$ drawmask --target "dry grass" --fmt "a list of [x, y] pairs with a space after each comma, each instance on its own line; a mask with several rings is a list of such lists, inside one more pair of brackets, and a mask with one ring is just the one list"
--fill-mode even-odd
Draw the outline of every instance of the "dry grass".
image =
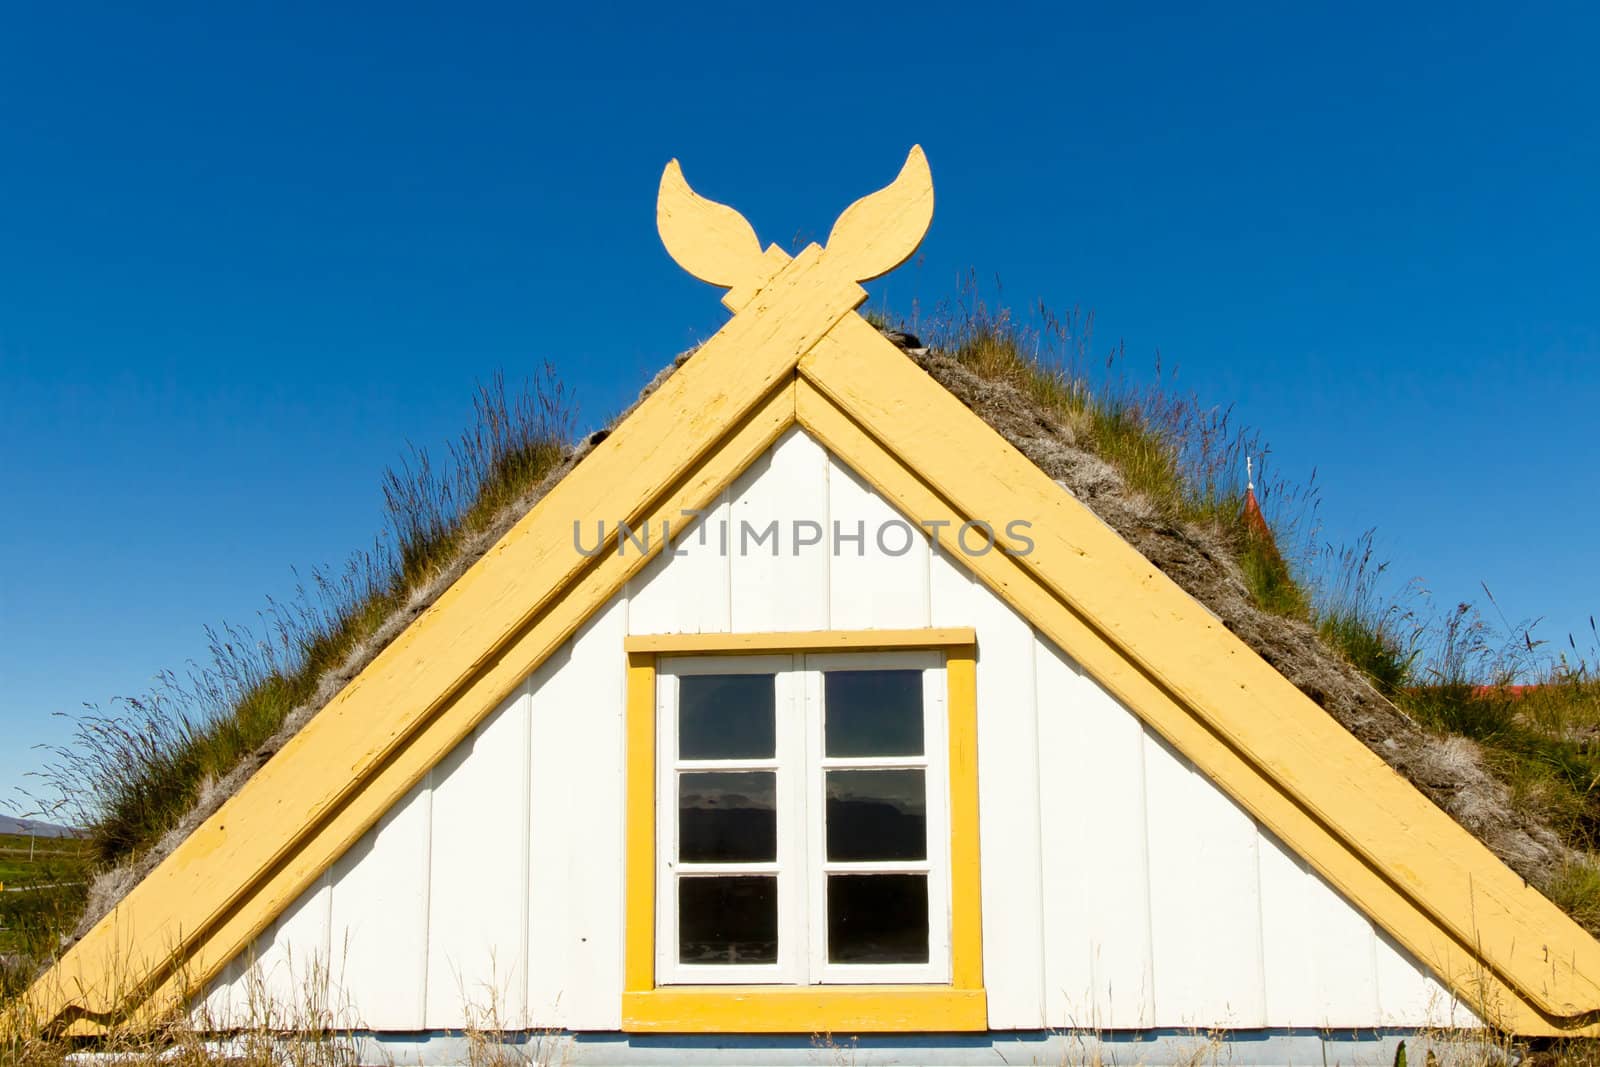
[[[1066, 442], [1101, 459], [1117, 472], [1126, 488], [1143, 501], [1153, 522], [1203, 527], [1224, 537], [1258, 605], [1275, 614], [1304, 619], [1312, 615], [1312, 593], [1282, 549], [1296, 542], [1303, 514], [1314, 509], [1314, 497], [1270, 474], [1270, 453], [1257, 434], [1236, 424], [1231, 409], [1205, 405], [1195, 394], [1178, 389], [1176, 372], [1165, 371], [1158, 357], [1150, 379], [1139, 383], [1123, 374], [1127, 353], [1119, 343], [1098, 358], [1093, 351], [1094, 316], [1075, 310], [1057, 315], [1041, 305], [1026, 323], [985, 303], [969, 281], [964, 298], [907, 327], [922, 334], [930, 345], [986, 381], [1009, 384], [1055, 423], [1054, 428]], [[1274, 528], [1274, 535], [1263, 537], [1244, 518], [1246, 457], [1258, 462], [1257, 495]], [[877, 315], [878, 325], [888, 325], [888, 316]]]
[[[1205, 407], [1157, 369], [1152, 381], [1135, 386], [1117, 373], [1126, 356], [1119, 344], [1100, 360], [1091, 357], [1092, 318], [1078, 313], [1055, 316], [1040, 308], [1026, 325], [975, 298], [970, 284], [966, 298], [921, 322], [902, 324], [981, 379], [1011, 386], [1052, 423], [1051, 432], [1109, 465], [1144, 502], [1151, 522], [1202, 529], [1201, 541], [1224, 544], [1259, 610], [1312, 624], [1323, 643], [1370, 678], [1376, 689], [1437, 738], [1469, 738], [1512, 805], [1509, 819], [1551, 829], [1575, 859], [1533, 873], [1536, 884], [1592, 931], [1600, 935], [1600, 878], [1591, 877], [1600, 841], [1600, 682], [1571, 637], [1563, 654], [1550, 658], [1528, 624], [1492, 623], [1471, 603], [1434, 613], [1419, 583], [1386, 594], [1385, 565], [1375, 558], [1371, 533], [1345, 548], [1316, 545], [1317, 493], [1269, 479], [1258, 488], [1273, 533], [1263, 537], [1242, 517], [1244, 457], [1268, 454], [1259, 437], [1232, 424], [1229, 411]], [[1537, 684], [1535, 689], [1507, 689], [1513, 681]]]
[[1057, 316], [1040, 307], [1034, 325], [1019, 324], [1007, 311], [994, 311], [975, 298], [922, 324], [931, 345], [986, 380], [1008, 383], [1057, 419], [1072, 442], [1116, 467], [1129, 488], [1142, 495], [1169, 521], [1238, 523], [1244, 500], [1242, 474], [1244, 456], [1259, 453], [1259, 441], [1233, 427], [1229, 410], [1204, 407], [1194, 396], [1172, 390], [1158, 363], [1155, 384], [1139, 386], [1113, 376], [1124, 356], [1119, 345], [1104, 359], [1105, 374], [1090, 374], [1093, 317], [1076, 311]]
[[474, 396], [474, 422], [450, 448], [443, 463], [416, 447], [400, 466], [384, 473], [382, 487], [388, 524], [371, 549], [356, 554], [339, 571], [314, 570], [290, 603], [268, 602], [258, 629], [230, 626], [207, 630], [209, 661], [182, 676], [167, 674], [149, 694], [120, 700], [112, 714], [80, 716], [71, 744], [58, 750], [43, 774], [39, 811], [88, 828], [97, 861], [108, 866], [138, 855], [175, 826], [209, 784], [224, 777], [277, 733], [293, 709], [308, 703], [322, 679], [368, 642], [436, 572], [460, 554], [462, 544], [566, 458], [570, 450], [570, 418], [561, 388], [548, 371], [514, 396], [499, 377]]
[[[1268, 455], [1259, 438], [1234, 424], [1229, 410], [1204, 406], [1158, 366], [1152, 382], [1136, 385], [1120, 374], [1125, 355], [1117, 345], [1103, 359], [1092, 356], [1092, 316], [1038, 312], [1027, 325], [974, 299], [968, 298], [913, 328], [978, 378], [1015, 387], [1062, 438], [1114, 469], [1152, 525], [1202, 529], [1227, 550], [1255, 604], [1265, 612], [1305, 622], [1415, 720], [1442, 738], [1470, 738], [1523, 812], [1558, 831], [1575, 858], [1540, 882], [1543, 890], [1589, 928], [1600, 932], [1600, 793], [1600, 688], [1583, 656], [1544, 658], [1528, 627], [1489, 627], [1469, 605], [1432, 618], [1410, 598], [1385, 599], [1370, 538], [1350, 549], [1313, 551], [1315, 493], [1262, 477], [1257, 488], [1274, 534], [1261, 538], [1243, 518], [1243, 458]], [[49, 767], [50, 812], [90, 827], [96, 858], [107, 866], [139, 856], [181, 823], [219, 782], [249, 769], [295, 714], [313, 712], [317, 695], [351, 658], [381, 639], [412, 597], [460, 559], [466, 545], [570, 457], [570, 422], [561, 392], [548, 375], [513, 399], [499, 380], [477, 396], [475, 424], [437, 465], [420, 449], [383, 479], [390, 528], [375, 546], [335, 573], [316, 572], [291, 604], [270, 604], [262, 614], [264, 634], [228, 627], [212, 633], [210, 662], [102, 715], [80, 718], [76, 738]], [[52, 918], [35, 923], [29, 955], [43, 959], [82, 901], [63, 897]], [[1513, 696], [1500, 687], [1515, 678], [1540, 680], [1542, 687]], [[53, 1052], [29, 1052], [19, 1063], [54, 1063]], [[1562, 1053], [1586, 1063], [1593, 1047], [1582, 1044]], [[31, 967], [12, 967], [11, 989]]]
[[[317, 957], [277, 971], [271, 988], [264, 972], [252, 962], [234, 984], [231, 1002], [197, 1003], [152, 1024], [116, 1026], [98, 1037], [70, 1039], [44, 1033], [26, 1018], [21, 1000], [0, 1004], [0, 1063], [8, 1067], [69, 1067], [76, 1054], [91, 1053], [99, 1060], [136, 1067], [171, 1065], [179, 1067], [339, 1067], [390, 1062], [380, 1048], [364, 1040], [368, 1032], [353, 1004], [337, 1000], [337, 983], [330, 978], [339, 968]], [[461, 1027], [449, 1033], [464, 1067], [566, 1067], [572, 1046], [564, 1032], [529, 1027], [524, 1019], [509, 1016], [500, 986], [491, 974], [489, 981], [459, 991]]]
[[[500, 376], [475, 394], [472, 423], [439, 462], [419, 448], [382, 477], [387, 526], [370, 550], [355, 554], [340, 571], [314, 570], [289, 603], [269, 602], [256, 628], [229, 626], [209, 630], [209, 660], [182, 675], [165, 674], [150, 693], [118, 700], [107, 715], [94, 711], [77, 718], [72, 741], [52, 754], [36, 794], [27, 798], [31, 811], [87, 828], [91, 857], [100, 870], [126, 869], [178, 827], [205, 800], [215, 800], [221, 784], [265, 759], [286, 723], [313, 712], [327, 681], [364, 654], [369, 656], [423, 588], [462, 554], [463, 546], [498, 520], [502, 513], [571, 455], [571, 418], [563, 391], [547, 367], [543, 376], [513, 394]], [[27, 957], [44, 959], [84, 910], [82, 889], [38, 904], [50, 921], [31, 921]], [[0, 997], [33, 968], [24, 963], [0, 969]]]

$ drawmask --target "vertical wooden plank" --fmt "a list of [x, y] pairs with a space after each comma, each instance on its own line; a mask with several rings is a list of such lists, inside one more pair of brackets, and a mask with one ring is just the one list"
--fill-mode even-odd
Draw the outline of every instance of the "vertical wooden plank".
[[976, 585], [976, 581], [970, 572], [955, 561], [946, 549], [932, 545], [929, 558], [929, 576], [930, 624], [935, 627], [948, 626], [973, 626], [973, 602], [978, 595], [991, 595]]
[[330, 973], [334, 988], [343, 992], [333, 997], [336, 1004], [345, 999], [357, 1026], [373, 1029], [404, 1030], [423, 1026], [422, 990], [425, 978], [428, 806], [425, 779], [335, 864], [331, 873]]
[[230, 961], [191, 1005], [190, 1016], [193, 1026], [202, 1030], [232, 1029], [236, 1024], [236, 1002], [242, 1005], [240, 981], [253, 957], [253, 947]]
[[[528, 1024], [534, 1028], [557, 1028], [563, 1026], [564, 993], [569, 980], [568, 939], [571, 886], [569, 875], [570, 834], [566, 814], [576, 793], [582, 759], [572, 750], [570, 692], [562, 691], [562, 673], [571, 661], [573, 641], [569, 641], [538, 668], [530, 681], [530, 783], [528, 936]], [[576, 674], [566, 674], [567, 691], [575, 688]]]
[[1037, 714], [1034, 705], [1034, 635], [1027, 624], [998, 599], [984, 594], [974, 600], [973, 623], [978, 631], [978, 711], [984, 967], [990, 1026], [996, 1029], [1035, 1029], [1044, 1025]]
[[[1089, 821], [1111, 815], [1096, 798], [1085, 795], [1083, 775], [1088, 766], [1104, 758], [1104, 754], [1086, 750], [1083, 737], [1086, 688], [1076, 668], [1052, 644], [1036, 638], [1035, 660], [1041, 845], [1045, 1024], [1052, 1027], [1092, 1027], [1098, 1024], [1093, 991], [1091, 928], [1096, 918], [1088, 903], [1090, 876], [1105, 873], [1097, 858], [1091, 866], [1086, 830]], [[1127, 889], [1130, 881], [1123, 872], [1122, 884]]]
[[[799, 428], [789, 430], [768, 453], [738, 478], [731, 489], [728, 537], [731, 601], [731, 626], [734, 631], [814, 630], [828, 628], [829, 555], [832, 548], [827, 506], [827, 453]], [[811, 545], [802, 544], [814, 527], [821, 528], [821, 540]]]
[[1387, 935], [1377, 932], [1374, 946], [1378, 1001], [1381, 1008], [1378, 1025], [1438, 1028], [1473, 1028], [1482, 1025], [1475, 1014], [1456, 999], [1432, 974], [1422, 967]]
[[1317, 1001], [1321, 1014], [1318, 1023], [1332, 1027], [1373, 1025], [1380, 1017], [1375, 961], [1376, 935], [1371, 922], [1307, 866], [1304, 879], [1303, 918], [1317, 975]]
[[571, 658], [559, 671], [559, 687], [547, 689], [545, 716], [564, 719], [561, 749], [568, 764], [569, 794], [554, 807], [542, 806], [535, 816], [564, 822], [568, 834], [563, 862], [567, 884], [566, 985], [561, 997], [561, 1014], [568, 1028], [580, 1030], [618, 1029], [621, 1024], [625, 915], [624, 880], [625, 831], [626, 691], [627, 662], [621, 646], [628, 627], [629, 601], [618, 595], [573, 638]]
[[275, 932], [272, 947], [262, 954], [264, 985], [267, 1001], [273, 1005], [279, 1023], [303, 1024], [316, 1021], [319, 1008], [328, 1004], [329, 935], [331, 890], [329, 879], [326, 874], [301, 897], [301, 904], [286, 911]]
[[1252, 820], [1158, 737], [1146, 731], [1145, 754], [1156, 1025], [1251, 1027], [1263, 1025], [1264, 1001], [1256, 828]]
[[1318, 917], [1308, 907], [1307, 867], [1269, 833], [1260, 832], [1258, 844], [1266, 1026], [1311, 1027], [1322, 1025], [1325, 1013], [1318, 995], [1317, 964], [1308, 925]]
[[1151, 927], [1144, 742], [1142, 723], [1089, 677], [1081, 676], [1073, 709], [1077, 716], [1078, 753], [1066, 773], [1075, 775], [1071, 804], [1082, 820], [1083, 862], [1091, 870], [1086, 887], [1086, 910], [1090, 921], [1088, 950], [1093, 984], [1089, 1026], [1122, 1029], [1149, 1027], [1155, 1023], [1155, 987]]
[[521, 1006], [514, 1003], [515, 992], [521, 989], [526, 937], [521, 927], [527, 870], [521, 806], [527, 793], [522, 778], [527, 770], [529, 700], [520, 688], [435, 768], [432, 807], [428, 966], [425, 1024], [432, 1029], [482, 1025], [487, 1016], [497, 1015], [505, 1025], [522, 1025]]
[[830, 554], [830, 626], [836, 629], [913, 628], [929, 626], [929, 545], [925, 532], [890, 506], [845, 466], [830, 457], [827, 477], [829, 530], [837, 523], [842, 532], [863, 532], [861, 542], [841, 542], [840, 551]]
[[519, 823], [516, 827], [518, 841], [521, 847], [519, 859], [521, 892], [517, 931], [521, 965], [517, 969], [516, 980], [512, 987], [505, 1016], [522, 1027], [528, 1027], [528, 1006], [530, 1002], [530, 985], [528, 947], [531, 941], [532, 853], [532, 718], [532, 693], [534, 678], [530, 675], [516, 691], [523, 707], [523, 746], [521, 751], [522, 763], [520, 778], [522, 789], [518, 807]]
[[[642, 634], [728, 632], [730, 622], [729, 555], [723, 546], [730, 512], [727, 493], [722, 494], [682, 535], [627, 584], [630, 632]], [[627, 551], [636, 551], [630, 542]], [[651, 537], [660, 537], [657, 529]]]
[[1258, 829], [1262, 903], [1262, 929], [1268, 1025], [1334, 1027], [1377, 1025], [1382, 1018], [1375, 971], [1375, 931], [1368, 920], [1270, 833]]
[[206, 999], [211, 1023], [223, 1026], [285, 1028], [317, 1021], [311, 1016], [328, 1002], [329, 909], [331, 893], [326, 875], [305, 891], [252, 945], [232, 969], [233, 980]]
[[431, 768], [421, 782], [421, 806], [425, 813], [424, 817], [425, 829], [423, 850], [419, 858], [423, 867], [423, 875], [421, 880], [420, 923], [423, 935], [423, 942], [417, 988], [417, 996], [422, 1012], [424, 1024], [428, 1016], [428, 989], [431, 936], [430, 931], [432, 890], [433, 809], [435, 783], [440, 776], [439, 768]]

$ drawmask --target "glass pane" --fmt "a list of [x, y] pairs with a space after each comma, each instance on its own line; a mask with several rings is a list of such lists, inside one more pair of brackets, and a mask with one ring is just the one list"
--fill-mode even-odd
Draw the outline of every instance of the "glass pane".
[[927, 858], [925, 772], [919, 770], [831, 770], [826, 772], [826, 820], [827, 858], [834, 861], [922, 860]]
[[777, 880], [775, 876], [682, 877], [679, 882], [679, 959], [681, 963], [711, 964], [775, 963], [777, 959]]
[[773, 674], [745, 675], [684, 675], [679, 677], [679, 759], [769, 759], [775, 757], [775, 680]]
[[883, 874], [875, 875], [829, 875], [827, 893], [828, 915], [828, 959], [834, 963], [925, 963], [929, 961], [927, 876], [922, 874]]
[[755, 862], [776, 860], [776, 774], [770, 771], [748, 772], [686, 772], [679, 775], [679, 860], [686, 862]]
[[922, 672], [918, 670], [827, 671], [824, 676], [825, 694], [825, 754], [830, 757], [859, 757], [889, 755], [921, 755], [924, 751], [923, 725]]

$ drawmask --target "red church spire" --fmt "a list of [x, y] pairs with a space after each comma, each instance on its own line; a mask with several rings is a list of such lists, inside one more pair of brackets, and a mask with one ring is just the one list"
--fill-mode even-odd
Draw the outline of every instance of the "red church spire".
[[1253, 486], [1253, 470], [1251, 458], [1247, 456], [1247, 486], [1243, 510], [1243, 520], [1250, 535], [1262, 538], [1269, 543], [1273, 542], [1273, 535], [1260, 506]]

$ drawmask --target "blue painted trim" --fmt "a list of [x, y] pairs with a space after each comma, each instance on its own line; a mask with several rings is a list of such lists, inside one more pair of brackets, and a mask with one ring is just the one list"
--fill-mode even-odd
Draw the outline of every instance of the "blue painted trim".
[[[909, 1034], [822, 1038], [799, 1035], [652, 1035], [603, 1032], [510, 1032], [498, 1042], [530, 1064], [569, 1064], [573, 1067], [807, 1067], [962, 1067], [999, 1064], [1096, 1064], [1117, 1067], [1392, 1067], [1400, 1042], [1406, 1041], [1410, 1061], [1421, 1066], [1430, 1047], [1438, 1051], [1441, 1062], [1455, 1062], [1473, 1039], [1467, 1033], [1441, 1042], [1439, 1032], [1414, 1028], [1274, 1029], [1213, 1031], [1163, 1028], [1133, 1031], [1007, 1031], [972, 1034]], [[419, 1064], [423, 1067], [454, 1067], [471, 1061], [471, 1039], [461, 1032], [434, 1031], [410, 1033], [357, 1032], [346, 1037], [361, 1063]], [[1499, 1059], [1497, 1048], [1473, 1046], [1476, 1062]]]

